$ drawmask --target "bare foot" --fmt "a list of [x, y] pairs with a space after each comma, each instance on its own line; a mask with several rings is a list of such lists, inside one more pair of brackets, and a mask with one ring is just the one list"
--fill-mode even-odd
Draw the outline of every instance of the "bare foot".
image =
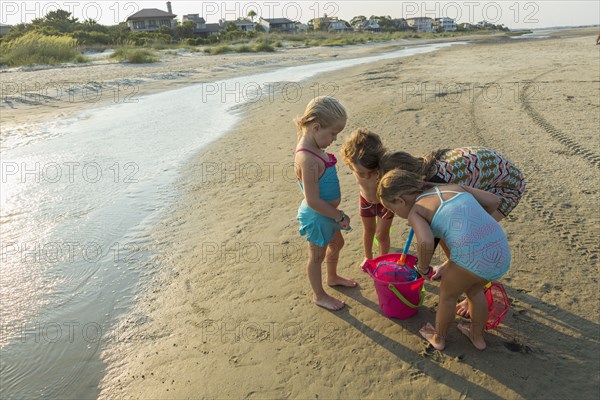
[[468, 303], [467, 299], [465, 299], [460, 302], [456, 304], [456, 314], [462, 317], [466, 318], [470, 318], [470, 316], [468, 308]]
[[437, 350], [443, 350], [445, 347], [445, 339], [436, 333], [435, 328], [429, 323], [428, 323], [419, 330], [419, 331], [422, 336]]
[[328, 286], [340, 286], [351, 287], [355, 287], [357, 284], [354, 280], [341, 277], [339, 275], [335, 275], [337, 276], [331, 278], [327, 277], [327, 282]]
[[486, 346], [485, 340], [484, 340], [482, 336], [480, 338], [474, 339], [472, 336], [471, 327], [472, 329], [472, 324], [470, 323], [459, 323], [457, 326], [460, 331], [469, 338], [474, 346], [479, 350], [485, 350]]
[[313, 295], [313, 302], [317, 305], [325, 308], [329, 310], [336, 311], [344, 308], [345, 304], [344, 302], [333, 297], [327, 294], [318, 297]]

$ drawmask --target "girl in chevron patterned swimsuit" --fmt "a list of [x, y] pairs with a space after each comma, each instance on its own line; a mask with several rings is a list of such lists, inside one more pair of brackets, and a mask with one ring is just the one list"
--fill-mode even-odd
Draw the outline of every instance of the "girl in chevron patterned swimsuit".
[[525, 178], [519, 169], [509, 160], [497, 151], [481, 146], [476, 146], [434, 151], [422, 157], [415, 157], [403, 151], [386, 153], [380, 162], [380, 174], [382, 175], [393, 169], [398, 168], [424, 175], [427, 181], [434, 183], [454, 184], [467, 186], [491, 192], [500, 197], [500, 205], [493, 217], [498, 221], [509, 215], [519, 202], [525, 190]]
[[506, 235], [499, 224], [492, 216], [501, 201], [497, 196], [489, 192], [465, 186], [453, 185], [444, 185], [438, 186], [425, 181], [423, 176], [403, 170], [396, 169], [383, 176], [378, 185], [378, 196], [384, 206], [400, 217], [406, 219], [414, 230], [418, 245], [417, 250], [418, 260], [417, 271], [424, 276], [429, 276], [431, 272], [430, 262], [432, 258], [435, 237], [442, 239], [448, 248], [450, 256], [441, 284], [435, 328], [429, 323], [420, 330], [421, 335], [426, 339], [438, 350], [444, 349], [448, 329], [454, 318], [456, 303], [459, 296], [465, 292], [472, 323], [460, 323], [457, 328], [468, 337], [476, 348], [483, 350], [486, 346], [483, 336], [483, 332], [488, 316], [488, 307], [484, 292], [484, 286], [488, 281], [497, 280], [509, 270], [511, 256]]

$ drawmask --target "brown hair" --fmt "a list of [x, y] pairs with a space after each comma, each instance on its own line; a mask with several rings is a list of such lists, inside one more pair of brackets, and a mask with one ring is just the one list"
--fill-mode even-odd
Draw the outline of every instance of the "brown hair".
[[421, 175], [405, 170], [395, 169], [386, 173], [379, 181], [377, 191], [377, 195], [384, 203], [395, 203], [398, 197], [406, 195], [418, 194], [424, 192], [424, 183], [423, 178]]
[[322, 97], [317, 97], [308, 103], [303, 116], [294, 118], [294, 122], [297, 127], [299, 136], [302, 134], [302, 128], [314, 122], [318, 122], [322, 128], [327, 128], [333, 125], [338, 121], [347, 119], [347, 114], [345, 109], [337, 99], [326, 96], [320, 96]]
[[440, 157], [446, 153], [449, 149], [440, 149], [426, 154], [422, 157], [415, 157], [408, 153], [403, 151], [389, 152], [383, 155], [379, 164], [379, 173], [381, 177], [388, 172], [395, 169], [399, 169], [411, 172], [416, 174], [422, 176], [424, 180], [428, 180], [434, 175], [435, 169], [435, 163]]
[[341, 150], [341, 154], [344, 161], [347, 165], [355, 164], [357, 163], [370, 170], [375, 170], [379, 168], [379, 162], [382, 156], [385, 154], [386, 150], [379, 136], [365, 128], [359, 128], [351, 134], [351, 135], [344, 143]]

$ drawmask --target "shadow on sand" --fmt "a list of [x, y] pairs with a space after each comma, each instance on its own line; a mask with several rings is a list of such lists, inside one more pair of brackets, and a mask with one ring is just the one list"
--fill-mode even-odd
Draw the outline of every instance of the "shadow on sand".
[[[575, 395], [581, 399], [596, 399], [600, 386], [596, 375], [600, 365], [598, 354], [599, 325], [522, 292], [505, 287], [513, 303], [529, 303], [527, 310], [519, 306], [513, 306], [498, 329], [485, 334], [488, 348], [482, 352], [475, 349], [466, 337], [459, 332], [454, 325], [450, 328], [447, 340], [447, 348], [442, 352], [435, 350], [423, 341], [424, 351], [407, 347], [400, 339], [408, 333], [422, 340], [418, 331], [425, 323], [434, 321], [436, 301], [439, 288], [437, 283], [426, 282], [426, 306], [421, 307], [419, 313], [407, 320], [387, 319], [398, 327], [398, 338], [385, 335], [352, 316], [350, 311], [333, 314], [397, 357], [443, 385], [474, 398], [497, 399], [509, 397], [538, 398], [571, 398]], [[459, 374], [463, 364], [477, 370], [513, 391], [513, 396], [508, 393], [497, 394]], [[376, 300], [375, 290], [371, 284], [361, 289], [337, 289], [363, 306], [382, 315], [378, 304], [369, 298], [363, 296], [363, 291]], [[555, 379], [556, 376], [569, 376], [569, 379]]]

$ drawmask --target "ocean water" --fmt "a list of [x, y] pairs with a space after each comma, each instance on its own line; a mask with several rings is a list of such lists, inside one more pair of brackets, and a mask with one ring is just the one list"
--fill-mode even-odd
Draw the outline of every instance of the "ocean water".
[[124, 102], [122, 97], [111, 106], [86, 111], [68, 119], [19, 126], [2, 132], [1, 147], [2, 177], [0, 195], [1, 266], [0, 279], [0, 398], [96, 398], [104, 367], [100, 359], [100, 351], [118, 318], [130, 308], [143, 277], [152, 266], [148, 249], [148, 233], [174, 200], [174, 184], [183, 166], [197, 152], [228, 132], [243, 117], [235, 109], [244, 102], [255, 101], [281, 89], [277, 82], [300, 82], [321, 73], [383, 60], [431, 52], [458, 43], [446, 43], [412, 47], [389, 53], [357, 59], [333, 61], [280, 69], [272, 72], [195, 85]]

